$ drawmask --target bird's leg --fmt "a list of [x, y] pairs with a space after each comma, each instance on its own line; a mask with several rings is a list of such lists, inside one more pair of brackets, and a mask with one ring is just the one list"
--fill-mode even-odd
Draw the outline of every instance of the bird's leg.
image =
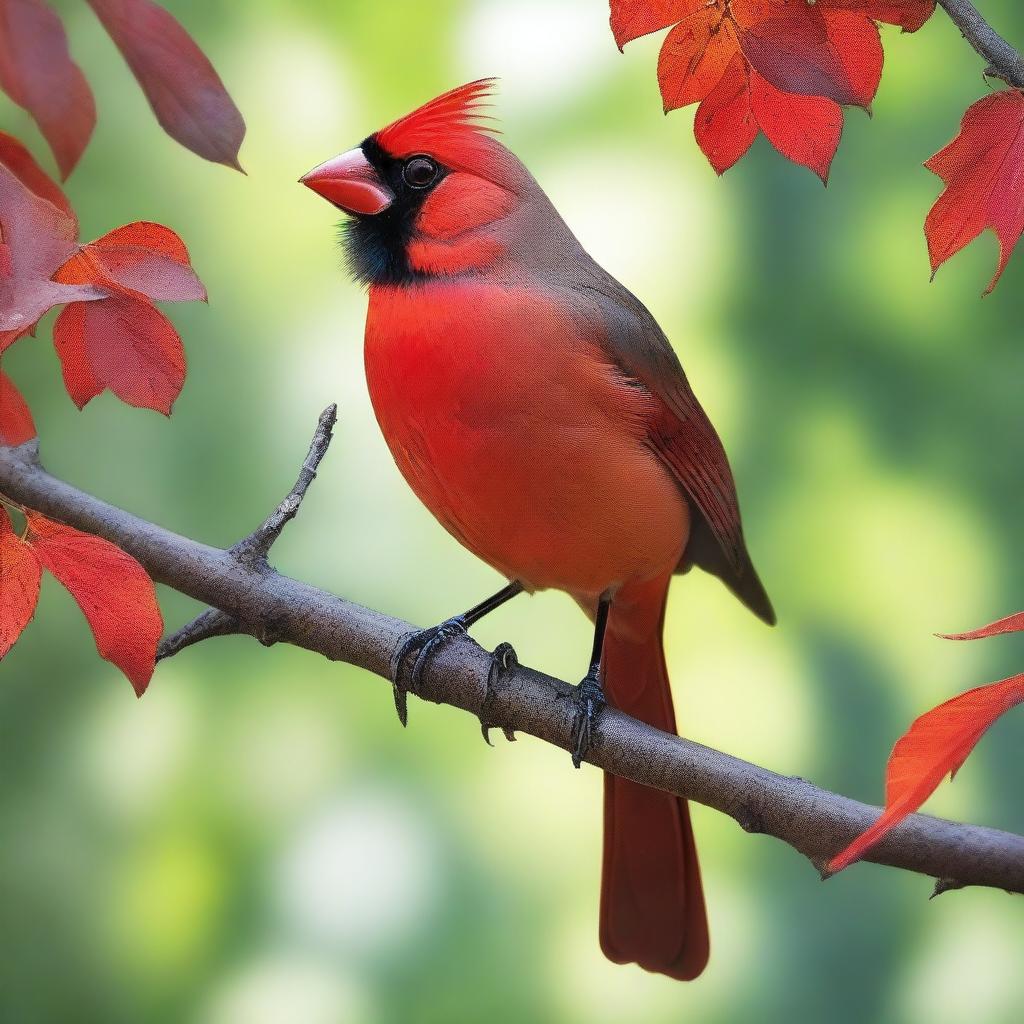
[[[431, 656], [450, 639], [465, 632], [476, 622], [522, 592], [523, 588], [519, 582], [512, 582], [496, 594], [460, 615], [454, 616], [436, 626], [408, 635], [390, 660], [390, 672], [393, 684], [396, 711], [403, 726], [407, 724], [407, 692], [418, 688], [424, 670]], [[415, 651], [417, 655], [411, 673], [408, 686], [402, 679], [401, 671], [404, 660]]]
[[594, 642], [589, 670], [574, 692], [576, 711], [572, 733], [572, 759], [574, 766], [578, 769], [590, 745], [594, 723], [606, 703], [601, 677], [601, 660], [611, 598], [604, 594], [599, 601], [595, 625]]

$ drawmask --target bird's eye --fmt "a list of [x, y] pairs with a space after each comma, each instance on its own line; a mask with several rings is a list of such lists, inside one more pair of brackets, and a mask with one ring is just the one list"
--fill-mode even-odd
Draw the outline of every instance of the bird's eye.
[[410, 187], [418, 189], [426, 188], [434, 182], [438, 174], [438, 165], [428, 157], [420, 156], [414, 156], [406, 162], [403, 169], [403, 176], [405, 181]]

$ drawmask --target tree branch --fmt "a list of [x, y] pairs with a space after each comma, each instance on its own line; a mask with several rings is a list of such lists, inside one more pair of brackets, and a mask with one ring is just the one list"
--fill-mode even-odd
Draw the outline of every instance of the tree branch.
[[218, 609], [211, 608], [203, 612], [193, 620], [174, 633], [163, 638], [158, 647], [156, 658], [157, 662], [167, 659], [204, 640], [222, 636], [237, 635], [245, 632], [238, 620]]
[[285, 526], [296, 516], [310, 486], [316, 477], [319, 466], [330, 445], [337, 420], [337, 406], [333, 403], [321, 413], [312, 441], [296, 482], [288, 494], [259, 528], [232, 548], [231, 553], [242, 561], [265, 562], [273, 545], [280, 536]]
[[[281, 640], [331, 659], [357, 665], [387, 680], [392, 656], [414, 626], [350, 602], [274, 571], [264, 557], [253, 559], [190, 540], [105, 503], [48, 474], [39, 464], [34, 442], [19, 449], [0, 448], [0, 492], [22, 504], [76, 528], [108, 539], [136, 558], [157, 581], [212, 607], [164, 648], [165, 657], [209, 636], [239, 631], [269, 643]], [[818, 868], [877, 818], [879, 809], [827, 792], [801, 779], [785, 777], [694, 742], [655, 729], [609, 707], [602, 712], [587, 760], [600, 768], [640, 783], [694, 800], [732, 816], [747, 832], [774, 835], [805, 856]], [[567, 683], [515, 664], [488, 684], [492, 657], [466, 636], [446, 645], [428, 665], [418, 695], [425, 700], [461, 708], [498, 727], [528, 734], [570, 751], [574, 707]], [[937, 878], [936, 893], [969, 885], [989, 886], [1024, 894], [1024, 836], [914, 814], [871, 850], [865, 859]], [[254, 536], [272, 540], [296, 509], [331, 438], [324, 417], [294, 494]]]
[[991, 27], [970, 0], [938, 0], [939, 4], [958, 27], [964, 37], [979, 55], [987, 61], [986, 75], [997, 77], [1016, 88], [1024, 88], [1024, 61], [1019, 52]]

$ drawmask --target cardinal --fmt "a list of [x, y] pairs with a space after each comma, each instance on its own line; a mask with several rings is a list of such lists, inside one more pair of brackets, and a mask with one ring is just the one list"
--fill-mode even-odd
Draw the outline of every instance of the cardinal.
[[[377, 420], [399, 469], [417, 496], [455, 538], [509, 581], [503, 590], [460, 615], [407, 638], [391, 663], [399, 716], [405, 724], [406, 695], [437, 648], [519, 594], [552, 588], [569, 593], [595, 622], [589, 670], [575, 691], [574, 764], [584, 759], [604, 701], [664, 731], [677, 731], [662, 638], [669, 581], [695, 566], [718, 577], [755, 614], [770, 625], [776, 618], [745, 546], [733, 479], [724, 449], [662, 330], [639, 300], [590, 258], [524, 164], [497, 140], [483, 111], [494, 80], [481, 80], [447, 92], [307, 173], [300, 181], [350, 216], [342, 238], [351, 274], [369, 289], [364, 351], [368, 389]], [[687, 802], [606, 773], [600, 941], [606, 957], [685, 981], [699, 976], [707, 962], [710, 944], [700, 874]]]

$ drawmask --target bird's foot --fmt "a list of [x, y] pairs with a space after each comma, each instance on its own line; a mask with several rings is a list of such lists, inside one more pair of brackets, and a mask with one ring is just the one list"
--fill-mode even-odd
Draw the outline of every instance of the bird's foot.
[[600, 681], [598, 670], [593, 669], [574, 690], [573, 698], [576, 708], [571, 739], [573, 744], [572, 759], [574, 767], [579, 768], [588, 751], [592, 739], [594, 726], [601, 711], [606, 705], [603, 687]]
[[[487, 720], [487, 708], [495, 687], [502, 675], [515, 669], [519, 665], [516, 653], [511, 644], [503, 642], [494, 650], [488, 675], [485, 685], [485, 691], [479, 718], [483, 737], [487, 744], [493, 746], [490, 739], [490, 730], [496, 726]], [[510, 742], [514, 742], [516, 738], [514, 731], [509, 727], [501, 727], [506, 738]]]
[[[407, 726], [407, 695], [409, 691], [415, 692], [419, 687], [424, 670], [431, 657], [446, 643], [457, 636], [467, 634], [466, 622], [463, 616], [456, 616], [436, 626], [408, 635], [394, 655], [390, 664], [390, 673], [393, 684], [395, 707], [402, 725]], [[416, 658], [407, 682], [403, 678], [401, 669], [405, 659], [416, 652]]]

